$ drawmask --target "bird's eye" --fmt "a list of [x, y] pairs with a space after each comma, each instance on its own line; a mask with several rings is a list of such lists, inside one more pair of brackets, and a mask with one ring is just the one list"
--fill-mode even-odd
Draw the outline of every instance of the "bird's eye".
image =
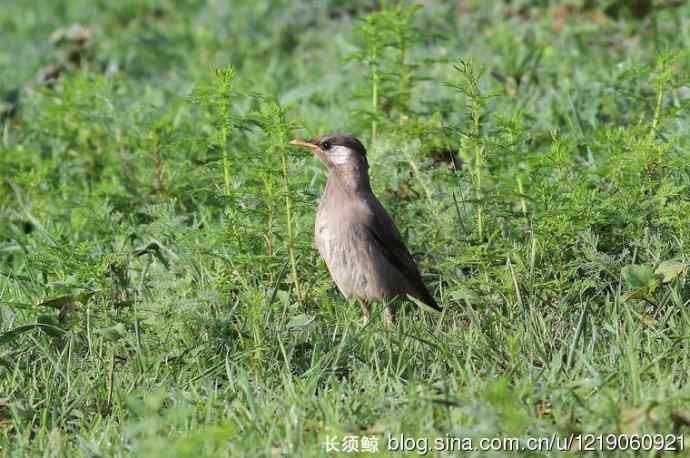
[[322, 149], [327, 150], [329, 150], [332, 146], [331, 142], [330, 141], [326, 141], [322, 143]]

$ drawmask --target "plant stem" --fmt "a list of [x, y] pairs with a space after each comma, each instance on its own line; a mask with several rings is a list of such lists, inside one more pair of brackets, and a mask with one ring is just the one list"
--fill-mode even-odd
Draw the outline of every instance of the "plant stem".
[[650, 137], [654, 138], [657, 128], [661, 112], [663, 97], [663, 84], [659, 84], [657, 90], [657, 95], [656, 102], [655, 111], [650, 132]]
[[399, 95], [401, 103], [399, 123], [400, 125], [404, 124], [407, 112], [408, 104], [407, 96], [408, 84], [408, 72], [405, 66], [407, 41], [403, 35], [400, 40], [399, 66], [401, 73], [399, 83]]
[[482, 204], [482, 184], [481, 180], [482, 174], [481, 172], [483, 160], [483, 146], [476, 147], [475, 164], [475, 190], [477, 201], [477, 218], [478, 236], [480, 241], [483, 240], [483, 234], [484, 232], [483, 227]]
[[230, 197], [230, 163], [229, 159], [227, 146], [228, 134], [228, 129], [224, 122], [222, 129], [223, 157], [224, 179], [224, 189], [226, 197]]
[[302, 302], [303, 298], [298, 275], [294, 244], [295, 237], [291, 199], [289, 191], [289, 179], [286, 155], [284, 151], [281, 156], [282, 158], [282, 168], [284, 187], [285, 203], [288, 235], [287, 246], [288, 254], [291, 266], [291, 271], [298, 299]]
[[376, 118], [378, 115], [378, 92], [379, 78], [377, 58], [378, 58], [378, 49], [375, 44], [372, 49], [372, 111], [373, 117], [371, 127], [372, 132], [371, 133], [372, 143], [376, 141], [377, 135], [377, 122]]
[[521, 177], [517, 178], [518, 191], [520, 194], [520, 199], [521, 209], [524, 217], [527, 217], [527, 205], [526, 200], [524, 197], [524, 189]]

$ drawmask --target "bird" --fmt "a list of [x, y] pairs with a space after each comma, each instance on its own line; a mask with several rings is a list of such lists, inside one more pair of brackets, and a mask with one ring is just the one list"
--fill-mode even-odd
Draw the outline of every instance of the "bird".
[[396, 317], [396, 302], [408, 295], [437, 311], [442, 310], [423, 282], [420, 272], [392, 219], [374, 193], [370, 184], [367, 152], [364, 146], [355, 136], [344, 133], [330, 133], [308, 140], [292, 139], [291, 144], [311, 150], [325, 166], [328, 172], [328, 178], [317, 208], [314, 228], [315, 244], [337, 287], [346, 298], [355, 298], [361, 303], [364, 325], [370, 321], [372, 303], [384, 303], [384, 320], [387, 325], [395, 324]]

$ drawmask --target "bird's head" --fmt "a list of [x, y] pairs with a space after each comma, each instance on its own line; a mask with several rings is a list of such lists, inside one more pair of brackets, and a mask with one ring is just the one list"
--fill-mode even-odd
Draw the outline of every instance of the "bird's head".
[[362, 173], [367, 176], [368, 165], [366, 155], [366, 150], [362, 143], [355, 137], [349, 134], [335, 133], [333, 134], [326, 134], [310, 140], [292, 140], [291, 144], [307, 148], [313, 151], [330, 171], [333, 171], [340, 175], [358, 173]]

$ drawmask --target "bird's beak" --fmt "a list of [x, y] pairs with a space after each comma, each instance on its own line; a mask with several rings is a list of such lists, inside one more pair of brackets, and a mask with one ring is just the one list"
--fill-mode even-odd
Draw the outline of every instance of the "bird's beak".
[[290, 144], [298, 146], [305, 148], [310, 149], [314, 155], [318, 157], [321, 161], [323, 163], [329, 168], [332, 166], [325, 153], [321, 148], [316, 140], [305, 140], [295, 139], [290, 142]]
[[307, 148], [312, 150], [315, 151], [318, 149], [318, 145], [308, 140], [305, 140], [295, 139], [290, 142], [290, 144]]

